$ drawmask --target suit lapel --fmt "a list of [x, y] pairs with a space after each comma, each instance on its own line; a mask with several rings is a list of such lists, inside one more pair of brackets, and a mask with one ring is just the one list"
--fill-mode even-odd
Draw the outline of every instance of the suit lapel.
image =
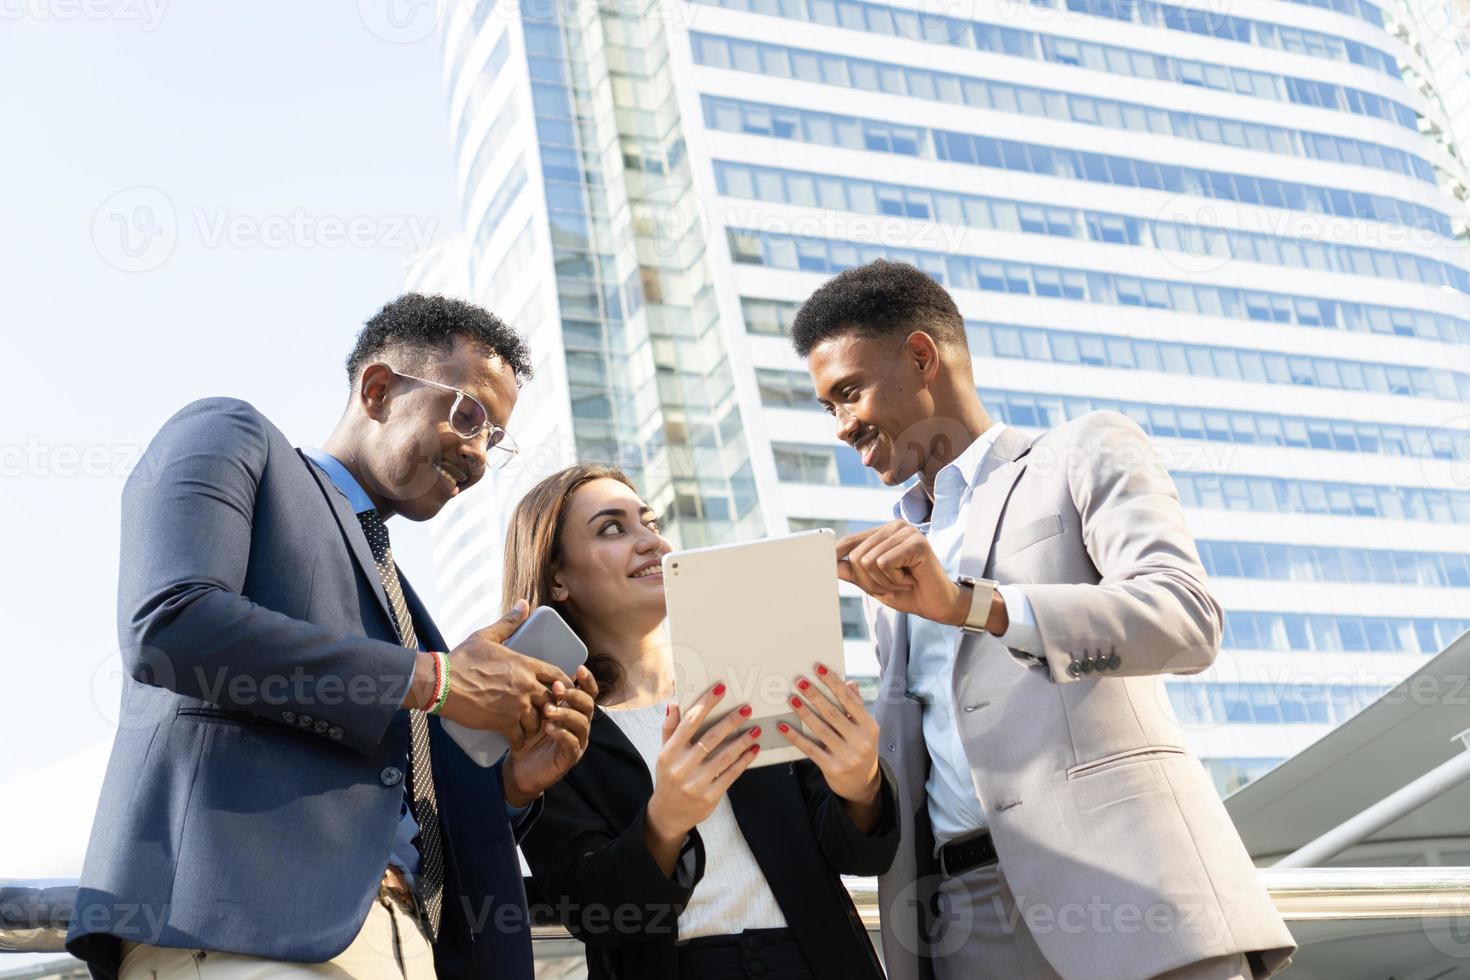
[[619, 727], [608, 715], [605, 709], [598, 707], [594, 711], [589, 733], [589, 748], [598, 747], [613, 755], [621, 756], [626, 763], [636, 767], [652, 789], [652, 774], [642, 756], [623, 733]]
[[297, 453], [322, 490], [349, 550], [359, 565], [390, 624], [394, 622], [391, 610], [378, 569], [357, 518], [345, 496], [325, 473], [298, 449]]
[[978, 578], [983, 577], [992, 553], [1000, 518], [1015, 484], [1026, 468], [1025, 455], [1030, 446], [1030, 439], [1008, 425], [995, 440], [987, 455], [994, 458], [983, 469], [989, 471], [973, 492], [968, 510], [966, 529], [961, 549], [959, 574]]
[[909, 653], [908, 624], [907, 614], [897, 612], [871, 599], [866, 599], [867, 603], [874, 609], [874, 619], [871, 625], [876, 647], [886, 652], [886, 662], [881, 665], [880, 679], [881, 693], [880, 703], [900, 703], [909, 688], [907, 680]]

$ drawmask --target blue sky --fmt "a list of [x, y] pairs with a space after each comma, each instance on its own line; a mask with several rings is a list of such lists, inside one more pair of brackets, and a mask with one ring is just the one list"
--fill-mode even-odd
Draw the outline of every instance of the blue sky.
[[[0, 787], [106, 739], [111, 730], [108, 672], [114, 651], [119, 496], [126, 468], [166, 417], [193, 398], [226, 394], [251, 400], [299, 444], [317, 444], [331, 430], [347, 395], [342, 362], [360, 323], [401, 289], [408, 250], [456, 231], [456, 207], [438, 43], [400, 0], [395, 21], [369, 1], [237, 4], [148, 0], [17, 0], [0, 10], [0, 279], [6, 376], [0, 395], [0, 542], [0, 611], [10, 629], [0, 693]], [[426, 526], [391, 526], [401, 566], [433, 605]], [[0, 835], [0, 874], [27, 843]], [[0, 957], [0, 971], [20, 962]]]

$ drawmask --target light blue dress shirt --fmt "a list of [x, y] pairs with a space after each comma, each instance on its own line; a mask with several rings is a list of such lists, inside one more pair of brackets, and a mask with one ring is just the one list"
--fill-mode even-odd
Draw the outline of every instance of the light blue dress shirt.
[[[420, 830], [409, 805], [408, 784], [405, 780], [405, 793], [400, 820], [388, 854], [387, 864], [402, 869], [409, 886], [416, 889], [415, 877], [420, 865], [420, 854], [414, 841]], [[322, 469], [347, 499], [355, 514], [375, 509], [371, 499], [341, 461], [317, 448], [303, 447], [301, 451]], [[506, 808], [513, 824], [530, 809], [513, 807], [507, 801]], [[409, 760], [405, 758], [404, 772], [410, 771]], [[426, 649], [420, 640], [418, 650]]]
[[[974, 784], [957, 725], [952, 694], [952, 679], [960, 629], [912, 615], [907, 617], [909, 646], [908, 688], [923, 701], [923, 733], [932, 764], [926, 785], [929, 813], [937, 843], [941, 845], [989, 826]], [[958, 575], [968, 511], [974, 489], [988, 477], [998, 462], [987, 453], [1006, 425], [995, 421], [961, 455], [936, 474], [932, 503], [921, 482], [914, 485], [895, 505], [894, 515], [920, 528], [950, 578]], [[1040, 652], [1040, 640], [1030, 603], [1015, 585], [1000, 585], [998, 590], [1006, 604], [1009, 626], [1002, 638], [1007, 647], [1035, 654]]]

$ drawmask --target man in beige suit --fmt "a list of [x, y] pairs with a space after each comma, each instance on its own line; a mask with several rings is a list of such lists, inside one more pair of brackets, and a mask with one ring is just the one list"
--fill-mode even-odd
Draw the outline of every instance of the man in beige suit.
[[1139, 427], [1118, 413], [1092, 412], [1032, 438], [990, 419], [977, 395], [961, 315], [944, 288], [912, 266], [880, 261], [843, 272], [812, 295], [795, 319], [792, 341], [808, 363], [818, 399], [837, 418], [839, 435], [888, 486], [918, 478], [895, 507], [895, 520], [839, 541], [839, 574], [865, 591], [882, 670], [877, 708], [883, 754], [899, 775], [903, 847], [879, 889], [887, 970], [897, 980], [966, 978], [1260, 978], [1281, 970], [1295, 948], [1201, 764], [1186, 750], [1160, 675], [1204, 671], [1217, 655], [1223, 613], [1212, 596], [1171, 480]]

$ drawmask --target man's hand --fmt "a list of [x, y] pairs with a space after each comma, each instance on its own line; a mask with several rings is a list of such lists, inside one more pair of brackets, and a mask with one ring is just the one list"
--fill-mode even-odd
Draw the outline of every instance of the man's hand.
[[507, 803], [518, 808], [528, 805], [559, 780], [580, 760], [587, 746], [598, 688], [589, 670], [583, 665], [576, 673], [575, 686], [570, 688], [559, 681], [552, 685], [553, 700], [542, 707], [543, 721], [538, 732], [518, 747], [512, 748], [506, 756], [501, 769], [504, 794]]
[[552, 665], [510, 650], [502, 644], [526, 617], [527, 604], [519, 599], [509, 613], [488, 627], [477, 631], [450, 652], [451, 674], [450, 692], [440, 716], [478, 730], [495, 731], [506, 737], [512, 749], [517, 749], [536, 736], [542, 727], [543, 708], [555, 700], [551, 689], [559, 682], [570, 695], [575, 686], [564, 672]]
[[947, 573], [922, 532], [904, 520], [894, 521], [843, 537], [836, 544], [838, 575], [842, 580], [856, 585], [877, 600], [899, 612], [917, 615], [935, 622], [957, 626], [965, 623], [971, 599], [970, 590], [959, 586]]

